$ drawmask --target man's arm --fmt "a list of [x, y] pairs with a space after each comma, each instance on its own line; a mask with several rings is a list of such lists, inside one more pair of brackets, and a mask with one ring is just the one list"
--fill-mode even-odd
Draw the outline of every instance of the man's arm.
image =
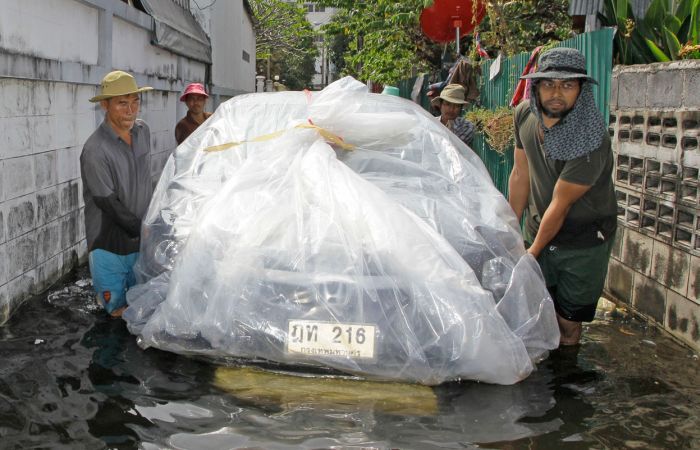
[[529, 167], [525, 151], [521, 148], [515, 146], [514, 155], [514, 165], [510, 175], [508, 183], [509, 193], [509, 203], [519, 221], [520, 220], [527, 205], [530, 190], [529, 171]]
[[115, 194], [111, 194], [106, 197], [94, 197], [95, 204], [122, 229], [126, 232], [129, 237], [135, 238], [140, 236], [141, 220], [127, 209], [119, 200]]
[[555, 185], [552, 201], [550, 203], [543, 216], [533, 243], [528, 250], [534, 257], [538, 257], [543, 248], [553, 239], [560, 230], [569, 211], [572, 205], [584, 195], [592, 187], [588, 185], [582, 185], [576, 184], [559, 179]]

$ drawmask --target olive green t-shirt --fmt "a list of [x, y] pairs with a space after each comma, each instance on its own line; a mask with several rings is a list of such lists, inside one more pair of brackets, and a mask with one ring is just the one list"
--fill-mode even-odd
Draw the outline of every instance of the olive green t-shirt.
[[598, 242], [587, 242], [597, 236], [602, 243], [615, 231], [617, 210], [612, 173], [614, 163], [610, 138], [606, 133], [600, 148], [584, 156], [567, 161], [555, 160], [546, 157], [537, 133], [539, 126], [537, 117], [529, 110], [530, 102], [526, 101], [519, 104], [514, 113], [515, 139], [516, 147], [524, 149], [528, 161], [530, 188], [528, 211], [525, 222], [526, 232], [531, 238], [535, 236], [544, 213], [551, 201], [555, 185], [559, 179], [576, 184], [592, 186], [582, 197], [573, 204], [558, 235], [551, 241], [554, 244], [576, 247], [594, 245]]

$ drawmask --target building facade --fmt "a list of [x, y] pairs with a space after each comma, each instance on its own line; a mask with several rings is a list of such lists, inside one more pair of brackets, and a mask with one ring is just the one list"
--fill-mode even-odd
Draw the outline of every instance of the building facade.
[[[316, 43], [319, 54], [316, 59], [315, 64], [315, 74], [312, 80], [314, 89], [322, 89], [334, 80], [335, 67], [330, 60], [329, 49], [329, 43], [325, 42], [323, 34], [319, 33], [316, 39]], [[313, 3], [305, 3], [306, 13], [307, 20], [311, 23], [312, 27], [318, 32], [325, 23], [329, 23], [338, 8], [320, 6]]]

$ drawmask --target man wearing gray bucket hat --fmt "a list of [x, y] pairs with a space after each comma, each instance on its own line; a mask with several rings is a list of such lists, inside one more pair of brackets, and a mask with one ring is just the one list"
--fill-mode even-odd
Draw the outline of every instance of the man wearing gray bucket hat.
[[555, 48], [544, 53], [535, 72], [521, 77], [530, 80], [530, 100], [519, 104], [514, 113], [515, 137], [514, 166], [509, 179], [509, 202], [519, 220], [526, 211], [524, 234], [529, 253], [537, 259], [554, 302], [561, 334], [560, 345], [577, 345], [580, 339], [583, 323], [592, 321], [606, 278], [608, 262], [617, 224], [617, 209], [612, 177], [613, 159], [610, 140], [604, 120], [596, 108], [591, 85], [597, 82], [587, 75], [585, 58], [577, 49]]
[[475, 131], [475, 125], [461, 116], [463, 105], [467, 103], [465, 99], [465, 88], [460, 84], [449, 84], [444, 87], [439, 96], [431, 100], [431, 105], [439, 109], [441, 114], [439, 117], [440, 122], [461, 139], [465, 144], [470, 145], [472, 139]]
[[137, 258], [140, 244], [141, 221], [147, 209], [152, 195], [150, 131], [146, 123], [137, 118], [140, 108], [140, 93], [153, 89], [149, 87], [138, 87], [133, 77], [124, 71], [114, 71], [107, 74], [102, 80], [99, 94], [89, 100], [94, 103], [98, 101], [105, 114], [104, 121], [92, 134], [85, 143], [80, 158], [81, 175], [83, 186], [85, 224], [90, 270], [98, 301], [111, 316], [119, 317], [126, 306], [126, 290], [135, 283], [133, 266]]

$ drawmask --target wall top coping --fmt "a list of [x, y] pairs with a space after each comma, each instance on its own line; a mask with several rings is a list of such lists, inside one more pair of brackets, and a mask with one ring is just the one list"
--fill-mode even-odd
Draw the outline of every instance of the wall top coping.
[[615, 65], [612, 72], [613, 76], [619, 75], [621, 73], [654, 73], [663, 71], [686, 70], [700, 70], [700, 60], [696, 59], [691, 59], [687, 60], [683, 60], [648, 64], [626, 65]]
[[672, 108], [668, 107], [663, 107], [655, 108], [644, 106], [638, 107], [625, 107], [611, 108], [611, 114], [614, 113], [641, 115], [661, 114], [665, 117], [673, 116], [680, 117], [684, 117], [688, 113], [696, 113], [700, 111], [700, 108], [696, 107], [676, 107]]

